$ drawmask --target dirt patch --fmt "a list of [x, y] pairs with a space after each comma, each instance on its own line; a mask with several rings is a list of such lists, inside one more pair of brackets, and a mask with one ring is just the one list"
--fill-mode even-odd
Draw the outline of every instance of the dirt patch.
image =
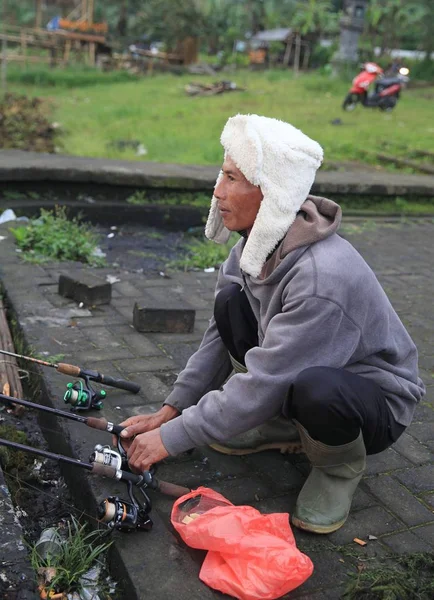
[[[32, 543], [38, 539], [42, 530], [51, 526], [56, 525], [71, 514], [72, 503], [58, 464], [54, 461], [12, 449], [2, 448], [0, 459], [5, 477], [27, 542]], [[41, 449], [48, 450], [42, 431], [39, 426], [36, 414], [28, 409], [19, 418], [12, 415], [3, 404], [0, 408], [0, 436]], [[15, 431], [15, 435], [11, 435], [11, 431]]]
[[186, 252], [184, 245], [188, 238], [181, 232], [168, 232], [149, 227], [129, 225], [123, 225], [114, 229], [109, 227], [101, 227], [96, 228], [101, 237], [100, 246], [102, 250], [106, 255], [106, 260], [108, 264], [130, 271], [141, 273], [145, 273], [150, 276], [156, 275], [165, 269], [167, 265], [175, 260], [179, 260]]
[[0, 147], [7, 149], [18, 149], [28, 151], [47, 152], [52, 153], [56, 152], [56, 139], [58, 135], [56, 124], [51, 123], [48, 117], [47, 103], [38, 98], [30, 98], [8, 93], [0, 104]]

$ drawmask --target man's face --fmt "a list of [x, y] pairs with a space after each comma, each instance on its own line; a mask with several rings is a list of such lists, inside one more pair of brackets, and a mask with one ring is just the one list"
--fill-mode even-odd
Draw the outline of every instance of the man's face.
[[245, 230], [249, 233], [256, 218], [263, 196], [260, 188], [250, 183], [236, 166], [230, 157], [227, 155], [223, 164], [222, 169], [223, 175], [222, 179], [215, 189], [214, 194], [218, 201], [218, 207], [225, 227], [231, 231], [240, 231]]

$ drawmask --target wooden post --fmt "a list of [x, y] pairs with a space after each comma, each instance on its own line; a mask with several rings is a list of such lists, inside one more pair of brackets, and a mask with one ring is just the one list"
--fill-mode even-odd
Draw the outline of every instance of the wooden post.
[[[18, 366], [15, 357], [10, 357], [2, 355], [0, 359], [0, 392], [7, 395], [18, 398], [23, 398], [23, 391], [21, 381], [19, 377]], [[15, 352], [12, 337], [9, 328], [6, 316], [6, 309], [0, 297], [0, 347], [5, 350], [11, 352]], [[13, 405], [14, 409], [14, 414], [19, 415], [23, 414], [24, 407], [17, 405]]]
[[27, 65], [27, 35], [23, 30], [21, 33], [21, 51], [24, 58], [24, 63], [26, 67]]
[[80, 20], [86, 20], [87, 18], [88, 11], [87, 4], [87, 0], [82, 0], [81, 5], [81, 15]]
[[[86, 19], [89, 24], [93, 24], [94, 4], [94, 0], [87, 0], [88, 4], [87, 5], [87, 19]], [[92, 42], [90, 43], [89, 44], [89, 61], [92, 66], [95, 66], [96, 44]]]
[[36, 0], [36, 7], [35, 24], [35, 28], [39, 29], [42, 25], [42, 0]]
[[65, 42], [64, 53], [63, 59], [64, 65], [68, 64], [69, 60], [70, 53], [71, 47], [71, 43], [72, 43], [70, 39], [67, 39]]
[[89, 43], [89, 61], [90, 65], [94, 66], [95, 65], [96, 45], [94, 42], [90, 42], [92, 43]]
[[87, 18], [86, 20], [91, 24], [93, 23], [94, 7], [94, 0], [88, 0], [87, 14]]
[[310, 45], [308, 44], [305, 45], [305, 50], [303, 60], [303, 70], [307, 70], [310, 56]]
[[296, 33], [295, 47], [294, 68], [294, 72], [295, 76], [298, 76], [300, 64], [300, 58], [301, 38], [300, 33]]
[[283, 61], [283, 65], [289, 65], [290, 60], [291, 56], [293, 42], [292, 35], [289, 41], [288, 39], [286, 46]]
[[6, 25], [6, 12], [7, 0], [3, 0], [3, 15], [2, 13], [3, 25], [2, 48], [1, 71], [1, 85], [3, 93], [5, 94], [7, 90], [7, 48]]

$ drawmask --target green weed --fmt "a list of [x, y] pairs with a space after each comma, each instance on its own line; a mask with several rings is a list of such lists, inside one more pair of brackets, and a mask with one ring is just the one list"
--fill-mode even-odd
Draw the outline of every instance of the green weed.
[[231, 249], [238, 240], [238, 236], [232, 235], [227, 244], [217, 244], [209, 240], [201, 239], [197, 239], [184, 244], [187, 251], [186, 256], [181, 259], [174, 261], [168, 265], [170, 267], [181, 268], [185, 270], [196, 268], [201, 269], [213, 267], [218, 268], [226, 259]]
[[96, 266], [101, 266], [105, 263], [101, 258], [94, 255], [94, 251], [97, 247], [97, 238], [88, 225], [80, 222], [78, 218], [68, 219], [65, 207], [56, 207], [54, 211], [41, 210], [39, 218], [31, 220], [28, 225], [10, 228], [18, 246], [22, 251], [21, 257], [26, 261], [38, 264], [52, 260], [63, 261], [78, 261]]
[[149, 203], [149, 200], [145, 191], [143, 190], [138, 190], [133, 194], [127, 198], [126, 202], [133, 205], [143, 205]]
[[[40, 574], [46, 569], [50, 569], [53, 576], [46, 588], [48, 592], [55, 592], [71, 593], [75, 591], [80, 592], [80, 579], [108, 549], [112, 542], [106, 543], [100, 543], [103, 535], [100, 531], [89, 531], [87, 524], [81, 524], [72, 515], [72, 522], [68, 524], [67, 538], [62, 541], [60, 553], [42, 558], [38, 552], [38, 546], [32, 545], [30, 554], [32, 566], [36, 573]], [[62, 538], [61, 533], [59, 529], [59, 537]]]
[[417, 553], [407, 555], [393, 556], [396, 565], [392, 566], [385, 564], [359, 569], [357, 573], [351, 574], [350, 579], [343, 596], [347, 600], [431, 600], [434, 596], [434, 553]]
[[137, 80], [137, 76], [131, 74], [125, 71], [116, 71], [104, 73], [94, 68], [88, 67], [70, 67], [62, 69], [54, 69], [41, 66], [29, 66], [22, 68], [11, 64], [8, 68], [8, 82], [18, 84], [32, 85], [49, 88], [71, 88], [129, 82]]
[[147, 233], [147, 237], [151, 239], [159, 240], [164, 238], [164, 235], [161, 233], [156, 231], [154, 232], [149, 232]]
[[48, 355], [48, 356], [41, 353], [37, 353], [32, 355], [33, 357], [44, 361], [53, 364], [63, 361], [66, 355], [61, 353], [52, 355]]

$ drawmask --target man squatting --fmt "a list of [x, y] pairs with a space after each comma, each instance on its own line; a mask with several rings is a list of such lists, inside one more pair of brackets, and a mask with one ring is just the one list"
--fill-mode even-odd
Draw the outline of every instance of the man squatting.
[[234, 230], [242, 235], [219, 270], [213, 317], [199, 347], [178, 377], [172, 391], [157, 414], [131, 417], [123, 423], [127, 428], [123, 433], [131, 469], [140, 472], [170, 455], [207, 445], [227, 454], [247, 454], [274, 447], [288, 453], [302, 449], [313, 467], [298, 497], [291, 519], [295, 526], [316, 533], [330, 533], [341, 527], [347, 518], [354, 493], [365, 469], [366, 455], [380, 453], [396, 441], [410, 423], [417, 404], [425, 393], [424, 383], [418, 378], [417, 349], [371, 269], [351, 244], [337, 234], [341, 219], [341, 207], [329, 199], [308, 195], [324, 154], [319, 144], [286, 122], [255, 115], [238, 115], [228, 119], [221, 136], [225, 160], [218, 176], [205, 231], [207, 238], [224, 244]]

